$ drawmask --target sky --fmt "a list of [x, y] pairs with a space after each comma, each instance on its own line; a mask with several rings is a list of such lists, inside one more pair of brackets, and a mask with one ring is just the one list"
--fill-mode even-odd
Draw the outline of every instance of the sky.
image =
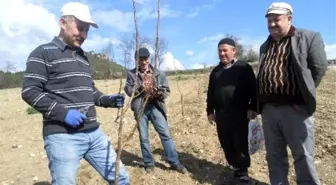
[[[162, 59], [161, 70], [183, 69], [193, 69], [218, 63], [216, 46], [219, 40], [227, 34], [232, 34], [239, 38], [241, 43], [247, 47], [251, 47], [257, 51], [269, 34], [267, 28], [265, 16], [266, 9], [274, 1], [268, 0], [257, 0], [253, 1], [241, 0], [161, 0], [161, 10], [160, 37], [166, 40], [168, 44]], [[27, 57], [31, 51], [39, 45], [49, 42], [58, 34], [60, 29], [59, 24], [60, 8], [68, 1], [62, 0], [14, 0], [8, 1], [0, 0], [0, 67], [4, 67], [7, 61], [14, 63], [16, 70], [24, 70]], [[101, 52], [110, 41], [114, 46], [118, 46], [124, 36], [131, 36], [134, 31], [132, 0], [77, 0], [86, 4], [90, 7], [92, 17], [99, 25], [99, 29], [91, 28], [87, 39], [82, 46], [83, 50]], [[290, 0], [285, 1], [293, 6], [293, 25], [298, 28], [308, 29], [320, 32], [325, 42], [325, 50], [329, 59], [336, 58], [336, 10], [335, 0]], [[145, 36], [155, 39], [156, 30], [157, 6], [157, 0], [136, 0], [137, 14], [140, 36]], [[116, 48], [115, 54], [117, 62], [122, 64], [122, 52]]]

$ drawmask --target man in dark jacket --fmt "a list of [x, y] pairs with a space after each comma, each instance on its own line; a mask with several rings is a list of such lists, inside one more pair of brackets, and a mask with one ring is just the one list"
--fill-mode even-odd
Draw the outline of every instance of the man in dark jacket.
[[248, 145], [248, 127], [249, 119], [254, 119], [256, 116], [256, 79], [252, 67], [246, 62], [235, 59], [236, 51], [236, 46], [235, 41], [229, 38], [223, 38], [218, 44], [218, 53], [220, 62], [212, 71], [209, 78], [209, 81], [207, 97], [207, 113], [209, 122], [216, 122], [218, 135], [220, 143], [224, 151], [227, 162], [235, 169], [235, 177], [239, 178], [239, 184], [245, 184], [249, 183], [248, 168], [250, 165], [250, 159]]
[[[187, 171], [185, 167], [180, 163], [173, 140], [170, 134], [169, 127], [167, 120], [165, 101], [170, 92], [169, 85], [166, 76], [163, 72], [158, 70], [154, 74], [154, 70], [149, 61], [150, 53], [146, 48], [139, 48], [139, 60], [137, 61], [138, 67], [138, 76], [136, 76], [136, 68], [129, 71], [128, 70], [126, 84], [124, 89], [128, 97], [132, 95], [134, 85], [136, 85], [134, 94], [135, 98], [131, 101], [131, 108], [134, 113], [135, 119], [139, 121], [139, 126], [140, 144], [146, 172], [151, 173], [154, 169], [154, 160], [150, 148], [148, 129], [149, 120], [151, 121], [160, 138], [168, 161], [173, 169], [181, 173], [186, 173]], [[142, 108], [146, 99], [148, 100], [142, 115]], [[135, 51], [135, 60], [137, 60], [138, 53]], [[137, 78], [137, 84], [134, 82]]]
[[288, 165], [287, 145], [290, 149], [293, 156], [297, 182], [298, 185], [321, 185], [314, 163], [314, 119], [313, 115], [316, 109], [316, 89], [319, 85], [327, 69], [328, 64], [325, 53], [323, 40], [320, 33], [308, 30], [295, 28], [292, 24], [292, 19], [293, 9], [289, 4], [281, 2], [276, 3], [272, 3], [267, 10], [266, 17], [270, 34], [267, 39], [260, 48], [260, 61], [257, 74], [258, 98], [258, 111], [262, 116], [266, 150], [270, 181], [272, 185], [288, 185]]

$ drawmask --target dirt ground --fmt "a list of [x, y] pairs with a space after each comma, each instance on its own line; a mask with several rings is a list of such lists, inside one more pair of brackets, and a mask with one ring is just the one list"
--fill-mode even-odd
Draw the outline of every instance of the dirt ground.
[[[200, 75], [179, 76], [179, 86], [184, 98], [184, 104], [185, 118], [183, 119], [181, 113], [180, 93], [177, 87], [176, 77], [169, 77], [172, 91], [171, 95], [167, 102], [168, 108], [168, 117], [172, 135], [179, 153], [181, 162], [188, 168], [189, 173], [184, 175], [168, 170], [168, 165], [164, 160], [162, 147], [158, 136], [151, 125], [150, 130], [150, 140], [157, 167], [153, 174], [146, 174], [141, 166], [141, 156], [137, 132], [124, 149], [122, 158], [130, 175], [132, 185], [194, 185], [198, 184], [211, 185], [220, 184], [230, 173], [226, 166], [223, 153], [219, 144], [215, 128], [207, 122], [205, 111], [205, 92], [208, 78], [206, 74]], [[29, 106], [20, 98], [20, 88], [0, 91], [0, 166], [0, 185], [49, 185], [50, 177], [46, 155], [43, 147], [41, 118], [39, 114], [27, 115], [26, 110]], [[316, 155], [315, 162], [322, 182], [326, 185], [336, 185], [336, 109], [336, 71], [331, 68], [318, 89], [318, 106], [316, 114]], [[259, 184], [269, 184], [267, 164], [265, 158], [265, 151], [263, 150], [252, 156], [252, 164], [249, 170], [252, 178]], [[98, 117], [103, 129], [113, 142], [115, 148], [117, 145], [117, 133], [118, 125], [113, 121], [117, 111], [113, 109], [98, 108]], [[78, 185], [106, 184], [95, 170], [83, 160], [78, 173]], [[99, 89], [107, 94], [117, 92], [119, 85], [119, 80], [112, 81], [97, 81]], [[135, 123], [131, 112], [129, 111], [126, 118], [124, 132], [128, 134]], [[291, 164], [289, 175], [291, 184], [295, 184], [295, 173]]]

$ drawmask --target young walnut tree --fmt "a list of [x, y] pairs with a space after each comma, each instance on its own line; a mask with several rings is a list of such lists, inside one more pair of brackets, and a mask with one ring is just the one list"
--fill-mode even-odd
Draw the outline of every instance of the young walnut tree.
[[[135, 132], [138, 127], [140, 119], [143, 116], [144, 110], [148, 100], [152, 94], [153, 93], [145, 92], [145, 93], [149, 94], [149, 96], [145, 96], [145, 100], [143, 105], [140, 111], [139, 117], [137, 118], [136, 119], [136, 123], [129, 134], [126, 137], [124, 141], [122, 133], [124, 121], [123, 120], [125, 114], [129, 108], [133, 99], [135, 98], [135, 89], [138, 85], [138, 79], [137, 81], [138, 75], [138, 64], [136, 61], [140, 60], [139, 59], [139, 55], [135, 56], [137, 57], [135, 62], [136, 69], [135, 78], [135, 82], [132, 88], [132, 94], [127, 103], [125, 107], [121, 109], [120, 114], [118, 110], [118, 113], [116, 121], [119, 123], [118, 136], [118, 144], [116, 161], [115, 174], [115, 184], [118, 185], [119, 181], [119, 176], [120, 164], [121, 154], [122, 150], [129, 140], [131, 139]], [[157, 68], [158, 59], [159, 33], [160, 11], [160, 0], [158, 0], [157, 3], [157, 11], [158, 17], [157, 22], [156, 37], [154, 61], [154, 72], [153, 70], [154, 85], [156, 84], [155, 81], [155, 76]], [[139, 51], [139, 33], [136, 13], [136, 4], [135, 0], [132, 0], [133, 10], [135, 28], [136, 50], [137, 54]], [[125, 56], [125, 66], [126, 64], [126, 54]], [[149, 91], [153, 91], [151, 90], [146, 90]], [[140, 92], [139, 95], [141, 94]]]

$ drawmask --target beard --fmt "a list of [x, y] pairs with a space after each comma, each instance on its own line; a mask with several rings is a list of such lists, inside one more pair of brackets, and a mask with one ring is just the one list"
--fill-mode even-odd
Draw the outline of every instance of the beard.
[[69, 45], [72, 47], [80, 47], [84, 41], [84, 40], [83, 38], [67, 36], [65, 34], [64, 39], [64, 41]]

